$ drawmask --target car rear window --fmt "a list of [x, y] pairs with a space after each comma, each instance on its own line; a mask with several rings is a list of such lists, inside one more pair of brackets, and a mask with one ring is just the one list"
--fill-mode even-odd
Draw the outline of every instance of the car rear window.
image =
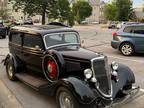
[[129, 27], [125, 27], [123, 31], [127, 33], [132, 33], [133, 32], [133, 28], [135, 27], [131, 26], [127, 26]]

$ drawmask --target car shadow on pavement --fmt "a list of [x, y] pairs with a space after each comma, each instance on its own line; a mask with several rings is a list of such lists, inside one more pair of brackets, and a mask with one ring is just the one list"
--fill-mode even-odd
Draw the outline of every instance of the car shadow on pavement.
[[55, 97], [52, 97], [45, 94], [41, 93], [37, 91], [36, 91], [30, 87], [19, 81], [15, 81], [13, 82], [8, 79], [5, 71], [5, 67], [1, 65], [0, 66], [0, 80], [4, 81], [3, 82], [12, 93], [23, 106], [25, 108], [57, 108], [55, 100]]

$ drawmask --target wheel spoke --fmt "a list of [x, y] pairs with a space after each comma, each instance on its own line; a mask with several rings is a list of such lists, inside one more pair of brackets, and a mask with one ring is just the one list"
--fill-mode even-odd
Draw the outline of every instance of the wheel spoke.
[[59, 97], [60, 107], [63, 108], [75, 108], [73, 106], [73, 102], [71, 98], [66, 92], [62, 92]]

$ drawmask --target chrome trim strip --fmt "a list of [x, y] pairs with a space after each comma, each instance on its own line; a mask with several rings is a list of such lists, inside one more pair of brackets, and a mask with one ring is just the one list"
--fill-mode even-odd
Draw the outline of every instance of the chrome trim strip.
[[[46, 49], [50, 49], [61, 46], [76, 45], [80, 45], [79, 46], [81, 45], [80, 41], [80, 37], [78, 33], [74, 32], [61, 32], [59, 33], [52, 33], [44, 35], [43, 38], [44, 44]], [[63, 44], [53, 45], [49, 47], [46, 45], [46, 41], [45, 40], [46, 36], [57, 34], [70, 34], [71, 33], [76, 34], [76, 35], [78, 39], [78, 42], [80, 43], [71, 43]]]
[[[111, 88], [111, 92], [110, 95], [108, 95], [104, 93], [99, 89], [99, 86], [96, 82], [96, 87], [98, 91], [98, 93], [99, 91], [101, 95], [107, 98], [112, 98], [113, 90], [112, 85], [112, 81], [110, 81], [111, 85], [110, 84]], [[101, 56], [99, 57], [98, 57], [91, 59], [91, 65], [92, 67], [91, 68], [93, 72], [93, 78], [94, 76], [97, 80], [94, 70], [93, 66], [94, 68], [93, 64], [94, 60], [100, 59], [104, 59], [105, 56]]]

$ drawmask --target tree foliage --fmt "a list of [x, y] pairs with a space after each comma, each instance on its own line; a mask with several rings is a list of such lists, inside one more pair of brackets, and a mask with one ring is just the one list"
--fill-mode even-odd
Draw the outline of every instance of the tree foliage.
[[80, 22], [84, 20], [92, 14], [92, 8], [88, 2], [84, 1], [77, 1], [77, 2], [73, 4], [72, 10], [74, 15], [75, 20], [80, 24]]
[[31, 16], [38, 15], [42, 15], [42, 24], [45, 24], [45, 20], [46, 14], [49, 19], [58, 19], [63, 22], [66, 20], [69, 20], [69, 17], [71, 13], [70, 5], [68, 1], [69, 0], [9, 0], [13, 2], [13, 7], [15, 10], [19, 10], [19, 9], [23, 10], [23, 12], [27, 15]]
[[132, 1], [130, 0], [113, 0], [113, 2], [109, 4], [108, 3], [105, 7], [105, 9], [104, 13], [107, 19], [110, 20], [127, 21], [128, 21], [128, 20], [133, 18], [134, 16], [134, 12], [132, 6]]
[[117, 8], [115, 4], [114, 5], [114, 1], [112, 4], [106, 4], [104, 10], [104, 14], [106, 18], [107, 19], [113, 21], [114, 21], [118, 18], [116, 18]]
[[0, 9], [0, 17], [3, 19], [7, 19], [9, 16], [9, 10], [7, 9]]

